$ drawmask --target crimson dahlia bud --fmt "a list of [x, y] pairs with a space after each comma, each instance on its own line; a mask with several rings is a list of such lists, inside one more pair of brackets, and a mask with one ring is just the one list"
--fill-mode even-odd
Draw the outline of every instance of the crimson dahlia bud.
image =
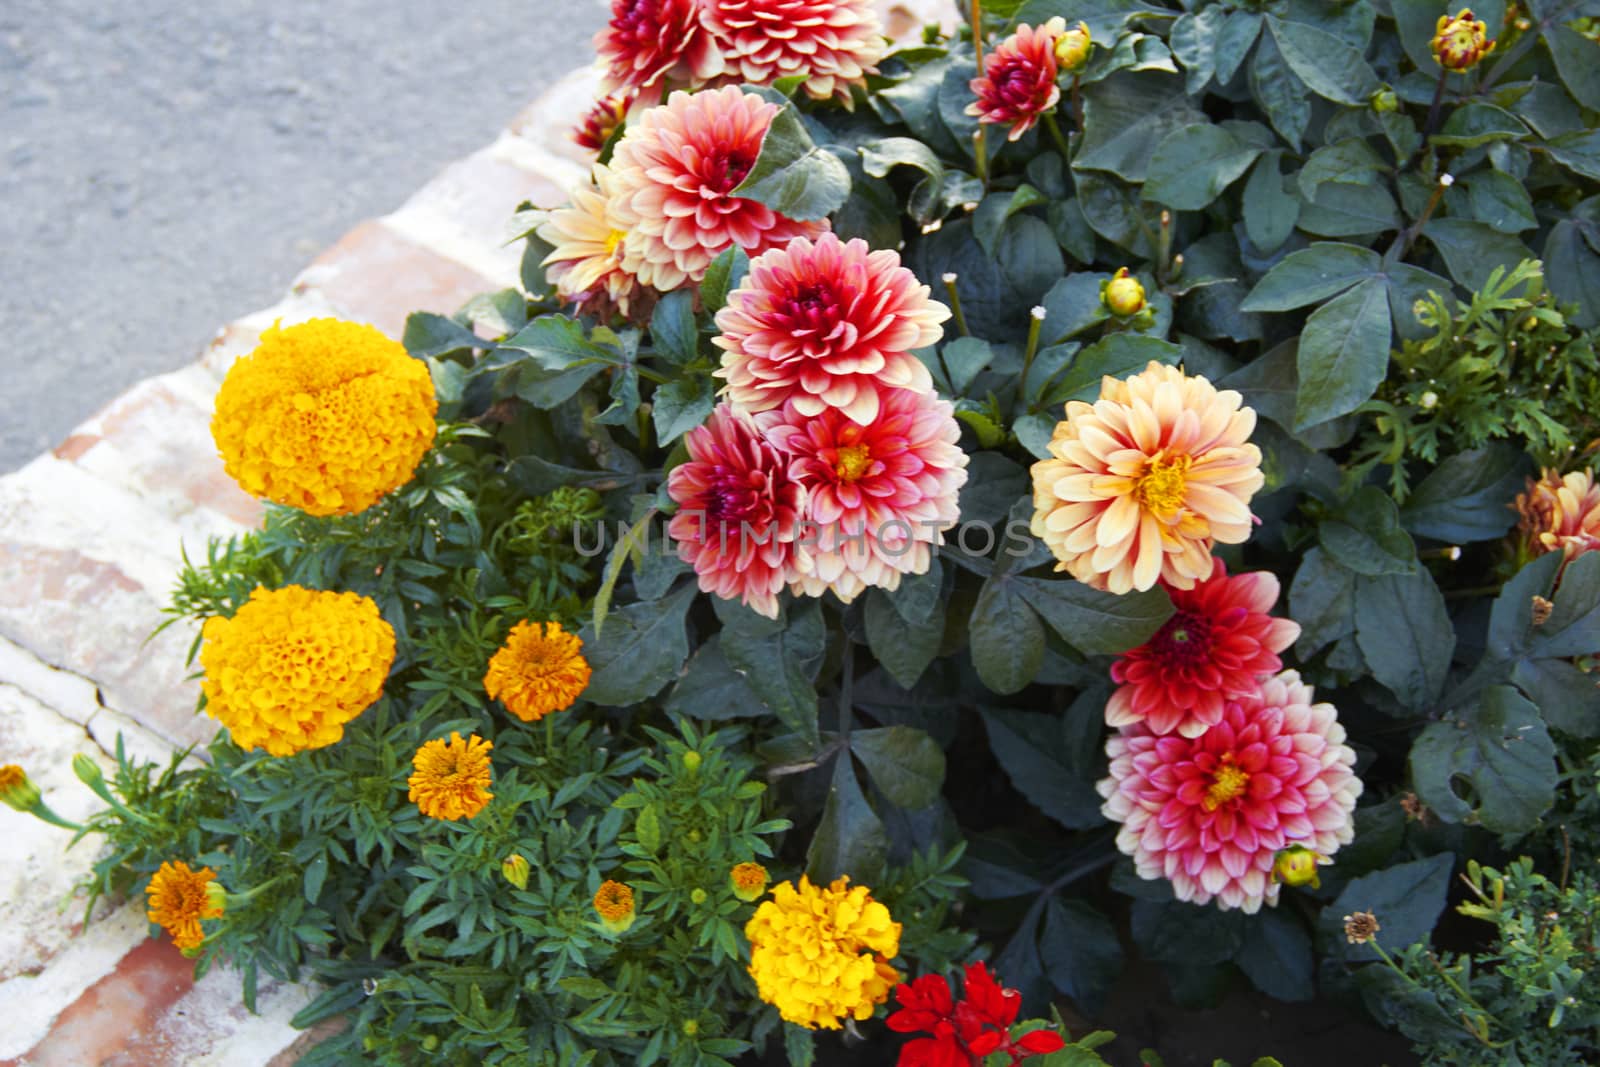
[[1139, 280], [1132, 276], [1128, 268], [1124, 267], [1118, 270], [1110, 281], [1101, 284], [1101, 301], [1108, 311], [1121, 318], [1126, 318], [1136, 315], [1146, 307], [1146, 292]]
[[1080, 21], [1077, 26], [1061, 34], [1056, 40], [1053, 51], [1061, 70], [1067, 73], [1078, 73], [1086, 65], [1093, 47], [1092, 37], [1089, 28], [1085, 22]]
[[1446, 70], [1459, 73], [1472, 69], [1495, 47], [1495, 41], [1486, 39], [1486, 23], [1475, 18], [1470, 8], [1464, 8], [1455, 17], [1441, 16], [1437, 22], [1435, 34], [1430, 42], [1430, 49], [1437, 63]]
[[598, 153], [623, 121], [628, 109], [636, 94], [630, 90], [613, 94], [597, 100], [581, 122], [572, 132], [572, 138], [579, 146]]

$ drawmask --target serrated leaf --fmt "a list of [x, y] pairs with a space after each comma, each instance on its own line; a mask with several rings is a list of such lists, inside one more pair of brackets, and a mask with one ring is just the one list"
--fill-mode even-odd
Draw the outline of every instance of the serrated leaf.
[[1245, 143], [1226, 128], [1207, 122], [1185, 126], [1168, 134], [1156, 147], [1150, 159], [1142, 195], [1144, 199], [1163, 204], [1176, 210], [1202, 210], [1245, 173], [1260, 154], [1260, 148]]
[[1358, 578], [1355, 589], [1356, 639], [1375, 679], [1410, 708], [1420, 711], [1431, 707], [1442, 692], [1455, 646], [1455, 632], [1442, 595], [1428, 571], [1419, 567], [1412, 573]]
[[1453, 544], [1495, 539], [1505, 533], [1518, 519], [1511, 505], [1524, 486], [1529, 462], [1520, 449], [1493, 442], [1483, 447], [1447, 457], [1434, 468], [1412, 493], [1401, 510], [1401, 523], [1412, 533]]
[[820, 220], [841, 207], [850, 194], [850, 177], [848, 169], [833, 153], [815, 144], [793, 104], [786, 104], [772, 119], [756, 161], [742, 182], [731, 191], [729, 195], [757, 201], [783, 216], [799, 221]]
[[888, 841], [884, 826], [863, 795], [850, 759], [841, 757], [835, 760], [831, 783], [820, 822], [807, 852], [807, 871], [813, 882], [824, 885], [845, 874], [858, 883], [874, 884], [882, 870], [888, 850]]
[[1087, 655], [1123, 653], [1148, 641], [1174, 613], [1170, 599], [1161, 588], [1119, 595], [1094, 589], [1077, 581], [1018, 578], [1012, 580], [1022, 596], [1068, 644]]
[[1204, 117], [1190, 106], [1180, 77], [1153, 72], [1138, 73], [1122, 72], [1086, 88], [1082, 92], [1085, 119], [1084, 134], [1072, 165], [1075, 170], [1109, 171], [1128, 182], [1144, 182], [1155, 149], [1168, 134], [1188, 124], [1203, 121]]
[[937, 799], [945, 777], [945, 755], [937, 743], [924, 731], [901, 725], [891, 727], [853, 730], [850, 737], [850, 750], [867, 770], [877, 788], [889, 802], [901, 808], [916, 810], [927, 807]]
[[1302, 430], [1355, 410], [1373, 395], [1388, 369], [1391, 334], [1391, 323], [1387, 287], [1380, 279], [1369, 279], [1311, 313], [1302, 332], [1297, 357], [1299, 384], [1295, 416], [1296, 430]]
[[692, 375], [659, 386], [652, 397], [652, 419], [658, 443], [665, 446], [704, 423], [715, 408], [714, 382], [702, 375]]
[[1043, 661], [1045, 642], [1043, 624], [1021, 595], [1017, 580], [1009, 575], [994, 575], [985, 582], [974, 605], [969, 622], [971, 656], [979, 676], [988, 688], [999, 694], [1016, 693], [1033, 681]]
[[[1441, 818], [1451, 822], [1477, 821], [1487, 829], [1502, 834], [1521, 834], [1533, 828], [1553, 803], [1558, 776], [1554, 745], [1535, 706], [1509, 685], [1485, 688], [1477, 704], [1457, 713], [1455, 718], [1428, 726], [1417, 739], [1410, 754], [1410, 768], [1417, 793]], [[1456, 789], [1457, 780], [1470, 783], [1474, 803], [1462, 798]]]
[[689, 653], [685, 617], [697, 590], [691, 585], [661, 600], [624, 606], [610, 613], [603, 638], [597, 637], [591, 624], [582, 631], [584, 653], [593, 673], [583, 697], [602, 706], [626, 706], [651, 697], [677, 675]]
[[1284, 21], [1269, 15], [1266, 24], [1286, 63], [1311, 91], [1332, 101], [1350, 106], [1363, 106], [1378, 87], [1378, 79], [1359, 50], [1337, 37], [1307, 23]]
[[650, 335], [656, 352], [674, 364], [682, 365], [691, 361], [698, 355], [698, 329], [693, 309], [693, 294], [686, 289], [664, 294], [656, 304], [650, 320]]
[[1378, 955], [1369, 944], [1350, 945], [1343, 934], [1344, 916], [1359, 912], [1372, 912], [1381, 924], [1380, 940], [1391, 953], [1413, 943], [1427, 939], [1444, 907], [1454, 861], [1453, 855], [1447, 853], [1396, 865], [1352, 880], [1332, 903], [1322, 909], [1317, 923], [1324, 950], [1332, 949], [1346, 961], [1377, 960]]
[[1101, 800], [1091, 780], [1075, 766], [1063, 742], [1059, 721], [1053, 715], [996, 708], [981, 708], [992, 751], [1015, 788], [1046, 815], [1069, 829], [1085, 829], [1099, 825]]
[[1379, 274], [1382, 268], [1381, 256], [1369, 249], [1341, 242], [1316, 242], [1307, 248], [1291, 253], [1264, 275], [1241, 304], [1241, 310], [1248, 312], [1281, 312], [1321, 302]]

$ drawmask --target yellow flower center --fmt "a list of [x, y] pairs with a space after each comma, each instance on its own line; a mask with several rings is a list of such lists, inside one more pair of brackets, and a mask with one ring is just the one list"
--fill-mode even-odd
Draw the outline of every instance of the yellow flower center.
[[1224, 756], [1222, 764], [1217, 771], [1207, 792], [1203, 805], [1207, 811], [1213, 811], [1243, 794], [1249, 782], [1249, 774], [1233, 763], [1231, 756]]
[[607, 254], [614, 254], [619, 246], [625, 238], [626, 234], [624, 231], [616, 230], [611, 230], [605, 240], [604, 247]]
[[863, 476], [871, 463], [871, 453], [867, 446], [858, 444], [846, 446], [837, 450], [838, 458], [835, 467], [836, 474], [845, 481], [852, 483]]
[[1186, 474], [1192, 463], [1191, 457], [1181, 456], [1165, 459], [1158, 456], [1149, 461], [1144, 471], [1137, 480], [1135, 491], [1138, 500], [1147, 509], [1162, 517], [1170, 516], [1183, 505], [1186, 488]]

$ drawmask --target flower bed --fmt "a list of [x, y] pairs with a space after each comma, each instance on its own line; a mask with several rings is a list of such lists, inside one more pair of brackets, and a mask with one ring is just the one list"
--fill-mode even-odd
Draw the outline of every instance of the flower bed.
[[[262, 975], [324, 983], [299, 1022], [349, 1021], [306, 1062], [1091, 1064], [1117, 1054], [1093, 1024], [1130, 959], [1157, 965], [1180, 1004], [1213, 1005], [1233, 987], [1365, 1008], [1434, 1064], [1585, 1064], [1597, 1054], [1594, 940], [1600, 566], [1600, 492], [1593, 484], [1600, 259], [1594, 26], [1584, 3], [1453, 11], [1427, 0], [1339, 5], [986, 0], [959, 31], [892, 48], [860, 0], [618, 0], [598, 43], [610, 92], [576, 130], [597, 161], [567, 206], [519, 213], [524, 283], [448, 316], [413, 315], [401, 340], [330, 319], [269, 331], [220, 391], [212, 430], [230, 475], [272, 505], [263, 528], [186, 569], [171, 610], [197, 621], [203, 710], [223, 727], [202, 766], [74, 767], [109, 807], [80, 830], [107, 838], [89, 894], [144, 890], [152, 919], [199, 962], [239, 967], [248, 1004]], [[19, 767], [5, 767], [0, 799], [60, 824]]]

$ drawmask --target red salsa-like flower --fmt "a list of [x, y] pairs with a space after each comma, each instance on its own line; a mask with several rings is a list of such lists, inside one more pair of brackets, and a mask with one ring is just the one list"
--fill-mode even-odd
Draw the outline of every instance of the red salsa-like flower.
[[1289, 647], [1301, 632], [1298, 623], [1269, 615], [1280, 591], [1278, 579], [1269, 571], [1228, 576], [1222, 560], [1217, 559], [1210, 577], [1189, 589], [1168, 588], [1176, 612], [1148, 642], [1125, 653], [1111, 668], [1112, 679], [1120, 684], [1106, 706], [1107, 724], [1120, 729], [1141, 722], [1155, 735], [1177, 732], [1188, 737], [1197, 736], [1222, 719], [1225, 702], [1254, 695], [1259, 678], [1282, 669], [1279, 653]]
[[1013, 1065], [1030, 1056], [1052, 1053], [1064, 1047], [1064, 1039], [1052, 1029], [1034, 1030], [1014, 1038], [1010, 1032], [1022, 1005], [1019, 991], [1002, 987], [981, 961], [965, 967], [963, 999], [955, 1003], [948, 981], [940, 975], [925, 975], [896, 989], [900, 1010], [888, 1016], [887, 1025], [897, 1032], [930, 1034], [910, 1041], [901, 1049], [897, 1067], [965, 1067], [997, 1052], [1009, 1055]]
[[702, 0], [612, 0], [612, 19], [595, 35], [594, 44], [606, 72], [602, 83], [607, 90], [631, 88], [655, 97], [665, 80], [671, 86], [701, 84], [723, 72], [722, 52], [702, 22]]
[[987, 57], [982, 74], [970, 82], [970, 89], [978, 99], [966, 108], [966, 114], [977, 116], [981, 123], [1010, 124], [1007, 140], [1015, 141], [1028, 131], [1042, 115], [1056, 107], [1061, 95], [1057, 84], [1058, 64], [1053, 46], [1065, 31], [1065, 20], [1058, 17], [1037, 28], [1023, 24]]

